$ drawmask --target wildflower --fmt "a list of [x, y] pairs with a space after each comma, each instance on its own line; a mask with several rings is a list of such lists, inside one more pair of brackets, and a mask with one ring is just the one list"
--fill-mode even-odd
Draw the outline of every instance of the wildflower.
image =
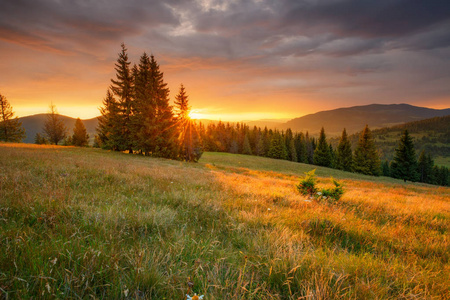
[[186, 295], [187, 299], [185, 300], [198, 300], [203, 299], [204, 295], [198, 296], [196, 295], [198, 294], [194, 294], [194, 296], [192, 296], [192, 297], [187, 294]]
[[322, 194], [322, 192], [317, 192], [317, 195], [321, 196]]

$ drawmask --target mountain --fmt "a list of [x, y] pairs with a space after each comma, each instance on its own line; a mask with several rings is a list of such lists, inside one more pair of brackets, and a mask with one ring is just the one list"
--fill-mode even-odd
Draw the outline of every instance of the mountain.
[[282, 125], [281, 129], [285, 129], [290, 128], [294, 131], [307, 131], [311, 134], [318, 134], [323, 125], [327, 136], [339, 136], [342, 132], [343, 128], [346, 128], [348, 135], [362, 130], [366, 124], [373, 130], [379, 128], [387, 127], [414, 121], [443, 116], [450, 115], [450, 109], [444, 109], [440, 110], [414, 106], [406, 104], [393, 104], [389, 105], [375, 104], [342, 108], [327, 111], [323, 111], [290, 120]]
[[[48, 114], [38, 114], [35, 115], [19, 118], [26, 132], [26, 137], [24, 140], [25, 143], [34, 143], [35, 135], [39, 133], [43, 134], [43, 130], [46, 119]], [[96, 129], [98, 121], [97, 118], [91, 118], [93, 119], [82, 120], [83, 124], [84, 124], [89, 135], [91, 142], [96, 133]], [[62, 120], [66, 127], [69, 135], [73, 135], [73, 127], [74, 129], [76, 119], [64, 115], [60, 115], [61, 120]]]

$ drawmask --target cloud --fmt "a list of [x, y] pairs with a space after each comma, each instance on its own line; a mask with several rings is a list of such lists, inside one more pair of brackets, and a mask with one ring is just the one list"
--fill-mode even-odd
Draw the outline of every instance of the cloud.
[[[131, 61], [136, 62], [143, 51], [155, 54], [174, 92], [180, 82], [188, 83], [202, 105], [218, 99], [223, 105], [236, 108], [246, 99], [273, 109], [279, 104], [276, 99], [286, 97], [286, 111], [292, 111], [302, 103], [315, 105], [319, 102], [337, 106], [343, 101], [381, 101], [393, 102], [438, 97], [444, 100], [450, 93], [445, 84], [450, 75], [450, 2], [439, 0], [418, 1], [394, 0], [173, 0], [162, 1], [130, 0], [76, 0], [72, 1], [52, 0], [17, 0], [13, 1], [0, 1], [0, 50], [6, 59], [0, 66], [0, 83], [9, 85], [30, 82], [34, 85], [50, 77], [56, 86], [59, 76], [66, 78], [61, 92], [68, 87], [67, 82], [78, 82], [86, 89], [86, 99], [102, 99], [103, 94], [90, 95], [88, 91], [106, 88], [114, 71], [113, 67], [122, 42], [126, 43]], [[89, 82], [97, 85], [89, 90]], [[104, 81], [104, 87], [97, 86]]]

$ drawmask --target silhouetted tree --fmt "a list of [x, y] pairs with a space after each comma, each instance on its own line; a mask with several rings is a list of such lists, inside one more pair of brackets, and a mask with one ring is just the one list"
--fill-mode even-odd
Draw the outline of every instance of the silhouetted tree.
[[177, 121], [179, 132], [179, 137], [180, 155], [183, 160], [193, 162], [197, 162], [200, 158], [203, 152], [199, 134], [195, 124], [189, 117], [190, 108], [187, 94], [183, 85], [181, 84], [179, 92], [175, 98], [175, 106], [177, 113]]
[[13, 110], [6, 97], [0, 94], [0, 141], [9, 142], [21, 142], [25, 137], [25, 131], [21, 123], [17, 117], [13, 118], [14, 114]]
[[399, 143], [398, 148], [395, 149], [395, 155], [393, 161], [391, 165], [391, 175], [395, 178], [403, 179], [406, 183], [407, 180], [412, 181], [416, 181], [419, 179], [419, 175], [417, 171], [417, 160], [415, 151], [413, 141], [409, 134], [407, 130], [404, 130]]
[[124, 43], [121, 44], [122, 49], [115, 65], [116, 75], [116, 79], [111, 79], [112, 84], [110, 88], [112, 92], [113, 96], [117, 97], [117, 104], [118, 114], [120, 118], [121, 129], [120, 138], [120, 142], [115, 150], [132, 152], [133, 145], [132, 126], [131, 120], [132, 116], [132, 109], [133, 93], [134, 89], [133, 84], [133, 77], [130, 68], [130, 64], [128, 57], [127, 50]]
[[364, 129], [361, 133], [354, 155], [353, 160], [353, 170], [358, 173], [362, 173], [362, 174], [379, 176], [380, 172], [380, 160], [374, 142], [371, 132], [367, 124]]
[[122, 132], [121, 116], [119, 112], [118, 104], [110, 90], [108, 88], [106, 96], [103, 101], [103, 107], [100, 108], [101, 115], [98, 119], [97, 133], [97, 143], [101, 148], [110, 150], [119, 151], [123, 149], [121, 145], [122, 141], [123, 141]]
[[51, 104], [50, 107], [50, 111], [44, 124], [44, 133], [46, 134], [47, 138], [51, 144], [52, 144], [58, 145], [59, 142], [65, 138], [67, 133], [67, 129], [64, 124], [62, 120], [61, 121], [60, 116], [57, 112], [55, 105]]
[[74, 129], [73, 130], [72, 140], [71, 141], [74, 146], [82, 147], [87, 145], [88, 144], [89, 136], [87, 133], [85, 126], [82, 121], [78, 118], [77, 118]]

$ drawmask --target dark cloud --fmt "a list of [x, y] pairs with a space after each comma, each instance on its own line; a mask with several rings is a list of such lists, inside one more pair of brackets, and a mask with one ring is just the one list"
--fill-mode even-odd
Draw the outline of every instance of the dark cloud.
[[[71, 48], [60, 41], [71, 44], [97, 44], [112, 41], [116, 42], [122, 40], [126, 37], [144, 33], [146, 27], [152, 27], [166, 24], [177, 25], [177, 18], [172, 14], [172, 9], [161, 1], [146, 1], [142, 0], [120, 1], [80, 1], [34, 0], [17, 0], [13, 1], [1, 1], [0, 6], [0, 29], [5, 35], [0, 36], [0, 40], [4, 36], [13, 36], [17, 33], [26, 33], [28, 40], [45, 41], [44, 46], [67, 51]], [[20, 37], [15, 42], [20, 44], [23, 40], [25, 46], [33, 46], [38, 48], [43, 45], [38, 43], [30, 43]]]
[[[442, 98], [450, 94], [450, 89], [444, 83], [450, 76], [450, 1], [434, 0], [175, 0], [160, 1], [125, 0], [16, 0], [0, 2], [0, 50], [5, 57], [14, 57], [13, 63], [4, 63], [4, 69], [0, 69], [0, 82], [6, 82], [5, 68], [19, 70], [33, 78], [42, 78], [42, 74], [33, 70], [57, 63], [63, 66], [66, 59], [71, 62], [65, 63], [77, 71], [89, 67], [91, 74], [101, 73], [107, 86], [121, 42], [125, 42], [133, 62], [144, 51], [153, 53], [171, 73], [172, 78], [178, 79], [176, 72], [188, 78], [207, 77], [210, 85], [208, 98], [220, 97], [221, 90], [214, 95], [214, 86], [226, 87], [228, 95], [244, 94], [249, 98], [266, 93], [277, 96], [277, 91], [287, 93], [293, 98], [297, 95], [319, 99], [361, 99], [376, 101], [379, 97], [388, 102], [435, 95]], [[47, 76], [64, 73], [61, 67], [55, 67]], [[41, 62], [33, 64], [31, 55]]]

